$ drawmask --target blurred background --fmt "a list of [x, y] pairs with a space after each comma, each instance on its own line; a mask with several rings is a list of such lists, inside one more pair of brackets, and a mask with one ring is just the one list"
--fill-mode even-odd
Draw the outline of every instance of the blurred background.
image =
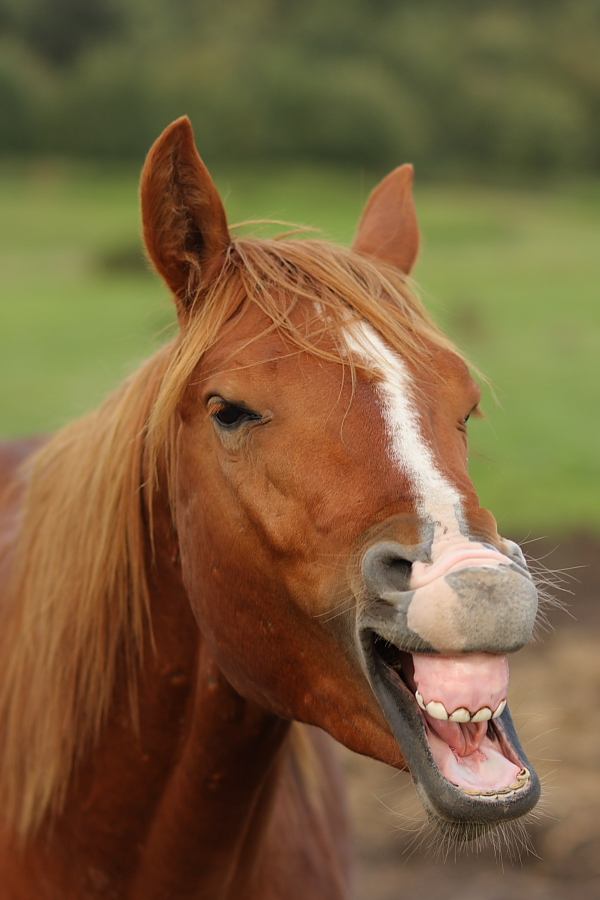
[[522, 542], [545, 580], [556, 581], [570, 612], [548, 608], [553, 631], [514, 658], [511, 707], [546, 787], [542, 813], [527, 829], [533, 853], [525, 854], [517, 836], [496, 863], [494, 846], [469, 855], [444, 852], [427, 831], [409, 779], [346, 753], [359, 852], [358, 884], [360, 900], [441, 900], [460, 892], [462, 899], [600, 897], [600, 489], [600, 1], [590, 0], [192, 0], [0, 0], [0, 435], [10, 437], [55, 429], [93, 406], [171, 332], [173, 317], [166, 291], [147, 268], [140, 250], [137, 181], [145, 153], [163, 128], [182, 113], [192, 117], [198, 146], [224, 197], [231, 221], [269, 217], [319, 227], [327, 238], [349, 243], [368, 192], [387, 171], [405, 160], [416, 164], [416, 197], [424, 239], [416, 279], [428, 308], [493, 384], [483, 400], [487, 419], [470, 424], [472, 473], [484, 505], [495, 511], [503, 533]]

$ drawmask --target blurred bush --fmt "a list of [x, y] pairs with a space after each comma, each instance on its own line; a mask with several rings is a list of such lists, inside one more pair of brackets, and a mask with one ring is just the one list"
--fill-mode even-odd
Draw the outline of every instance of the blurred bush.
[[472, 172], [547, 173], [567, 170], [596, 171], [600, 169], [600, 5], [597, 0], [361, 0], [151, 0], [0, 0], [0, 152], [62, 153], [82, 156], [140, 157], [163, 126], [182, 113], [191, 115], [208, 161], [297, 158], [358, 162], [377, 171], [410, 157], [424, 173]]

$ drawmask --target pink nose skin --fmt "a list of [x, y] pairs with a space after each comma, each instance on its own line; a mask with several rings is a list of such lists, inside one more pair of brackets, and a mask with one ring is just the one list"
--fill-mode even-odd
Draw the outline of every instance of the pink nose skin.
[[509, 566], [513, 563], [507, 556], [483, 544], [468, 541], [460, 542], [452, 542], [432, 547], [433, 563], [424, 563], [417, 560], [412, 565], [410, 588], [415, 589], [423, 587], [442, 577], [460, 569], [477, 566], [496, 567], [501, 565]]
[[426, 643], [447, 655], [484, 650], [499, 653], [512, 652], [527, 643], [531, 636], [537, 611], [537, 594], [532, 583], [512, 562], [508, 557], [484, 545], [466, 541], [458, 543], [449, 543], [429, 565], [419, 561], [413, 562], [410, 586], [415, 592], [407, 612], [407, 624], [410, 630], [421, 636]]
[[363, 558], [362, 570], [369, 603], [362, 620], [379, 635], [402, 650], [447, 656], [483, 652], [503, 655], [518, 650], [530, 640], [537, 612], [537, 593], [521, 558], [515, 553], [515, 560], [481, 543], [460, 539], [434, 544], [431, 548], [432, 562], [423, 562], [425, 548], [404, 547], [392, 541], [372, 545]]

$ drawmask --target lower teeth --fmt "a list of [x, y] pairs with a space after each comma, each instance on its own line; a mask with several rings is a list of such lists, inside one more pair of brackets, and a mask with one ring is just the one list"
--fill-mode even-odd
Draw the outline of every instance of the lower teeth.
[[530, 774], [525, 767], [519, 773], [515, 782], [508, 787], [500, 790], [478, 791], [464, 788], [457, 784], [455, 784], [462, 792], [470, 796], [484, 798], [490, 800], [505, 798], [513, 795], [525, 785], [529, 781]]

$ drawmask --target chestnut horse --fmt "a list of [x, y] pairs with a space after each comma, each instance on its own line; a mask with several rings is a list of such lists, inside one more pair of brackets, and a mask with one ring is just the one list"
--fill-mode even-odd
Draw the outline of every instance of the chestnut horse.
[[6, 445], [0, 457], [6, 486], [0, 521], [2, 606], [0, 660], [0, 893], [3, 900], [160, 900], [328, 900], [351, 897], [350, 854], [342, 788], [331, 737], [357, 752], [410, 771], [430, 818], [450, 837], [463, 842], [530, 810], [539, 798], [539, 783], [519, 744], [506, 703], [509, 654], [529, 641], [536, 613], [536, 593], [519, 548], [499, 536], [492, 515], [481, 508], [467, 472], [466, 420], [478, 409], [479, 392], [461, 355], [431, 322], [406, 280], [420, 244], [407, 165], [386, 177], [369, 199], [351, 251], [313, 240], [232, 240], [219, 195], [196, 151], [189, 121], [183, 118], [166, 129], [149, 154], [142, 176], [143, 228], [149, 257], [175, 297], [179, 334], [94, 412], [40, 445]]

